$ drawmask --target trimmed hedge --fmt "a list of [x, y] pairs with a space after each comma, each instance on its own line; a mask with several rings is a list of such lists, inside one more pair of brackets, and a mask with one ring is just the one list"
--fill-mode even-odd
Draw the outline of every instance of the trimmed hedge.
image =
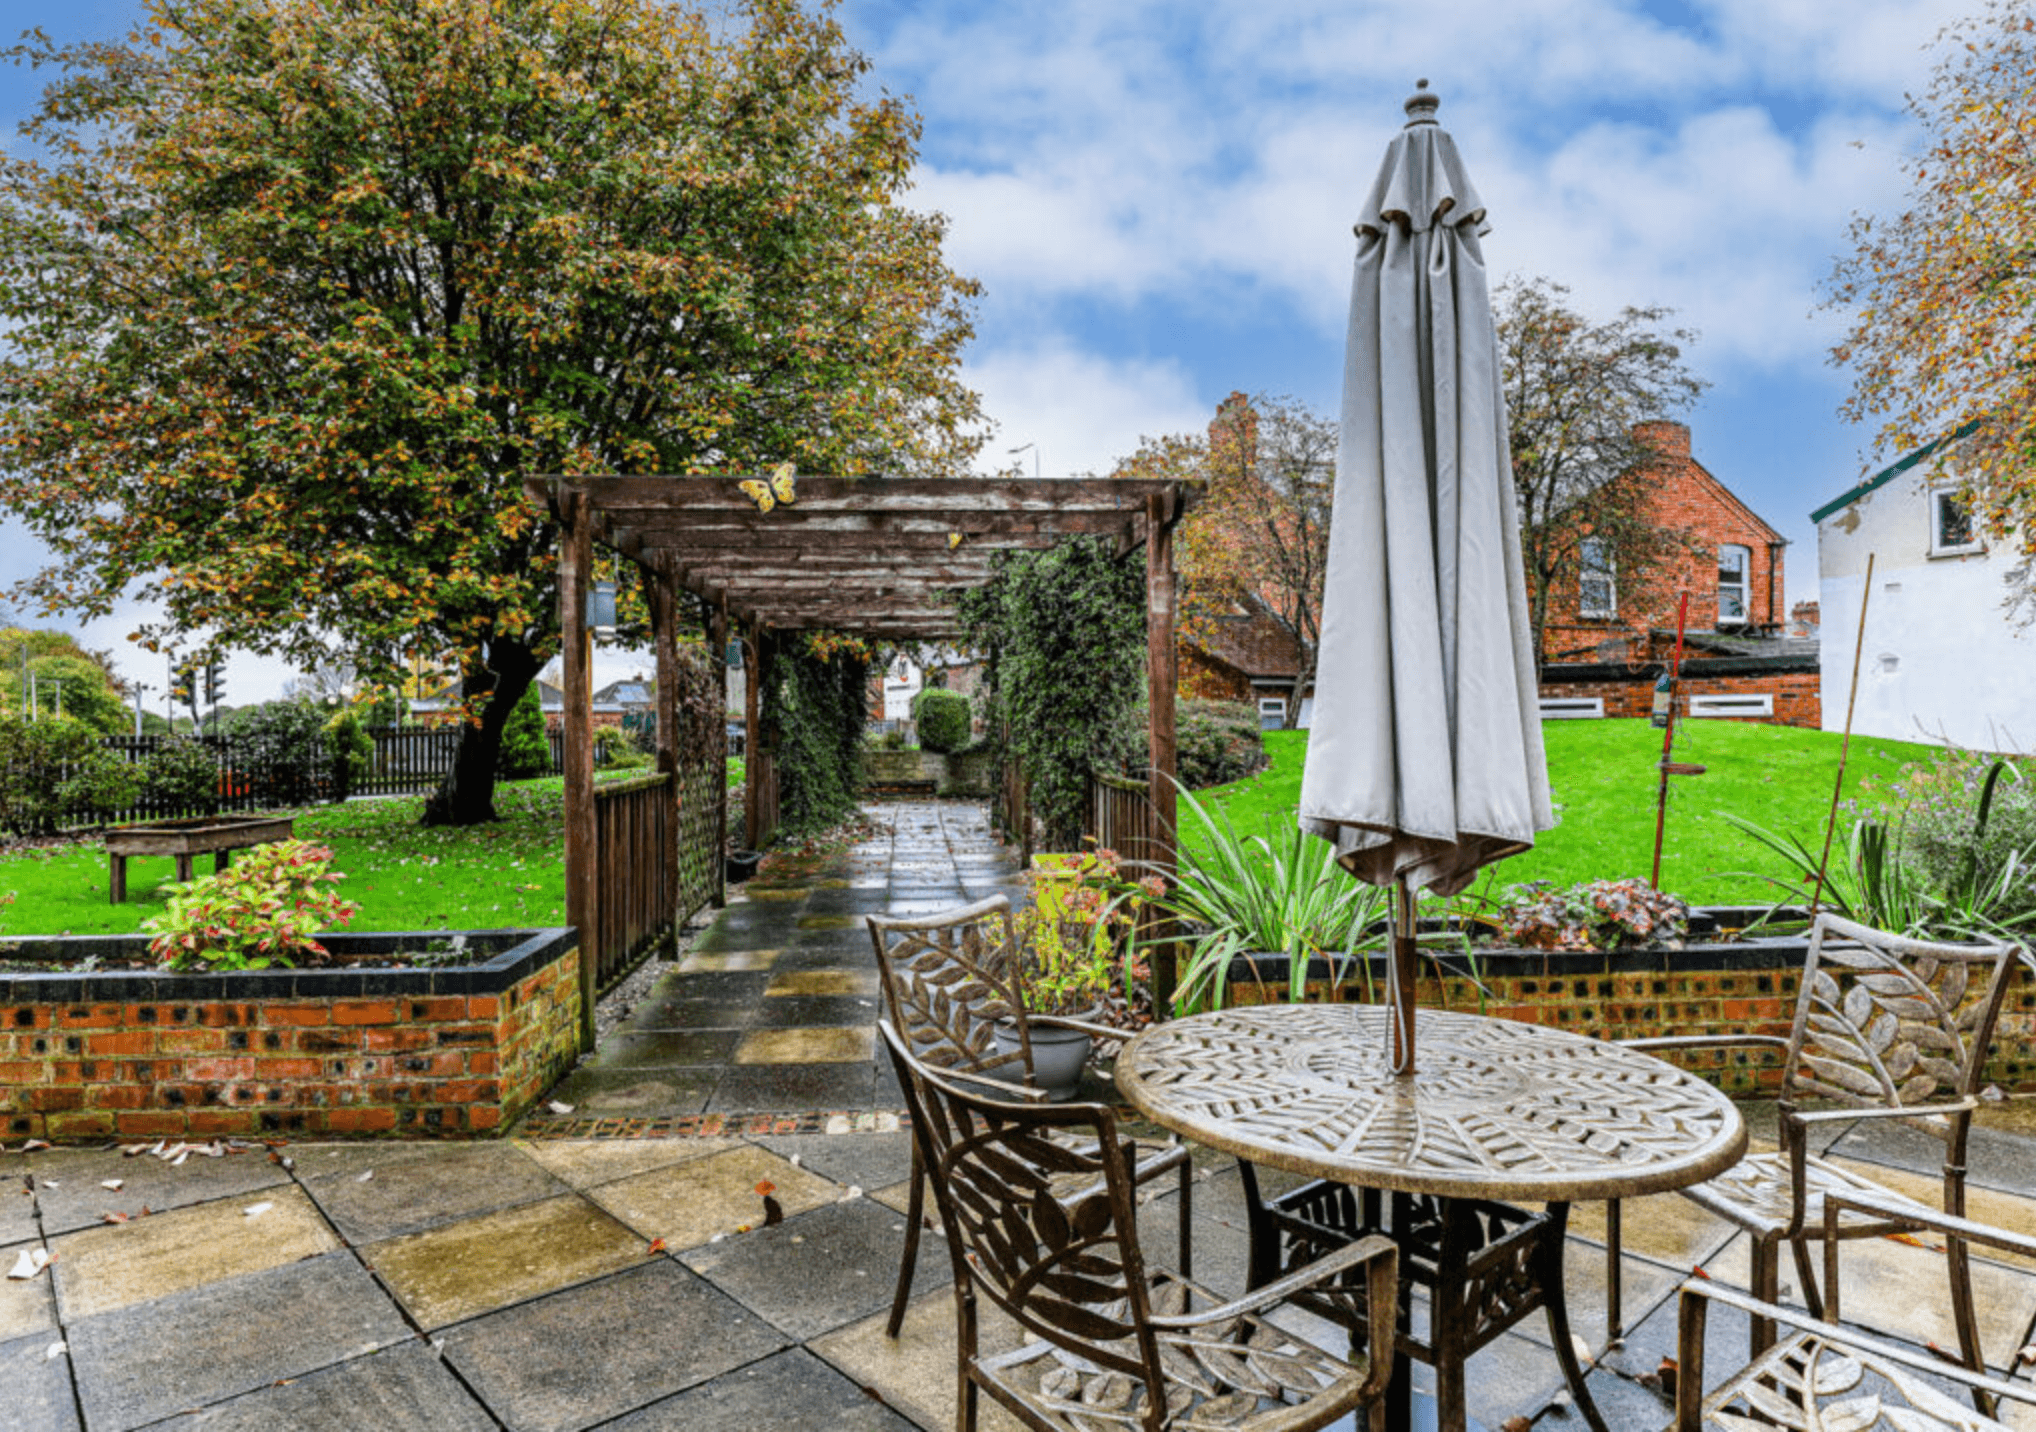
[[953, 754], [968, 744], [971, 733], [971, 713], [969, 699], [952, 690], [929, 687], [918, 693], [912, 704], [913, 719], [917, 725], [920, 749], [940, 754]]
[[[1246, 703], [1191, 698], [1176, 702], [1176, 772], [1183, 786], [1193, 791], [1238, 780], [1264, 769], [1268, 763], [1257, 711]], [[1114, 764], [1127, 773], [1142, 776], [1148, 763], [1147, 708], [1141, 703], [1115, 729], [1112, 754]]]

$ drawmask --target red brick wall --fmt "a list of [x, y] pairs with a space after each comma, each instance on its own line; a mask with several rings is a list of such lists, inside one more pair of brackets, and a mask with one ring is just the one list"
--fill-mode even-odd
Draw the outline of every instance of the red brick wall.
[[[1682, 685], [1683, 695], [1766, 694], [1773, 696], [1773, 717], [1704, 717], [1700, 720], [1720, 719], [1821, 729], [1820, 675], [1816, 672], [1765, 673], [1745, 675], [1692, 675], [1686, 667]], [[1654, 674], [1650, 672], [1625, 680], [1575, 681], [1543, 680], [1539, 693], [1545, 697], [1600, 698], [1603, 702], [1607, 718], [1647, 718], [1652, 710]], [[1559, 674], [1559, 668], [1549, 668], [1549, 674]], [[1686, 706], [1677, 719], [1686, 718]]]
[[1256, 698], [1248, 677], [1237, 669], [1215, 660], [1197, 647], [1184, 642], [1177, 647], [1177, 692], [1184, 697], [1251, 702]]
[[1633, 480], [1642, 485], [1644, 509], [1657, 526], [1687, 531], [1702, 548], [1701, 553], [1670, 560], [1644, 585], [1621, 576], [1617, 581], [1617, 617], [1610, 619], [1584, 619], [1578, 614], [1579, 584], [1574, 572], [1557, 578], [1551, 591], [1544, 647], [1552, 660], [1588, 660], [1600, 643], [1625, 638], [1644, 646], [1649, 628], [1675, 629], [1677, 596], [1686, 587], [1691, 598], [1687, 622], [1691, 630], [1715, 629], [1718, 615], [1716, 552], [1723, 544], [1743, 545], [1750, 551], [1747, 609], [1747, 628], [1785, 624], [1789, 617], [1783, 601], [1785, 565], [1776, 533], [1735, 499], [1728, 489], [1691, 457], [1689, 429], [1677, 423], [1641, 424], [1635, 432], [1653, 447], [1654, 458]]
[[485, 1133], [505, 1128], [570, 1067], [577, 1054], [579, 1010], [577, 951], [569, 950], [499, 995], [322, 1000], [0, 1005], [0, 1128], [10, 1135], [74, 1141], [124, 1137]]

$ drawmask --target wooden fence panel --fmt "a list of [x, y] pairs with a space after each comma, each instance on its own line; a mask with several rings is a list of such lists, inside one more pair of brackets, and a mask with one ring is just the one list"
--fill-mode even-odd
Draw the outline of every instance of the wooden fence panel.
[[664, 877], [676, 857], [671, 811], [673, 778], [664, 772], [595, 785], [595, 852], [594, 947], [597, 989], [605, 992], [630, 972], [662, 939], [668, 939], [677, 924], [671, 885]]
[[1158, 840], [1159, 823], [1146, 782], [1103, 772], [1092, 772], [1089, 779], [1087, 835], [1100, 847], [1114, 850], [1125, 862], [1133, 862], [1144, 872], [1171, 847], [1163, 847]]

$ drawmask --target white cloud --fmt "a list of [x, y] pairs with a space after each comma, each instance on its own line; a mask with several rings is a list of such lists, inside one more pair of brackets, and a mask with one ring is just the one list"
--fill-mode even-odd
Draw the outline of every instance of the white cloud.
[[1041, 473], [1052, 476], [1107, 472], [1117, 460], [1135, 451], [1141, 437], [1202, 430], [1213, 413], [1213, 403], [1200, 400], [1188, 371], [1174, 361], [1111, 360], [1062, 342], [978, 355], [966, 368], [964, 378], [983, 394], [985, 413], [998, 425], [979, 462], [993, 470], [1019, 463], [1032, 472], [1034, 452], [1011, 455], [1010, 449], [1035, 442]]

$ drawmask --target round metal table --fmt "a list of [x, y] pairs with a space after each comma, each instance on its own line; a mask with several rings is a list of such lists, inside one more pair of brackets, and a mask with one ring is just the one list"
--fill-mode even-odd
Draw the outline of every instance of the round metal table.
[[[1418, 1011], [1416, 1073], [1396, 1078], [1386, 1065], [1387, 1011], [1367, 1004], [1240, 1008], [1156, 1025], [1130, 1041], [1116, 1061], [1116, 1085], [1131, 1104], [1156, 1123], [1244, 1160], [1253, 1223], [1254, 1284], [1342, 1239], [1382, 1230], [1402, 1244], [1403, 1276], [1430, 1289], [1430, 1331], [1425, 1341], [1407, 1332], [1403, 1292], [1401, 1351], [1436, 1368], [1438, 1415], [1444, 1432], [1463, 1428], [1462, 1364], [1469, 1354], [1537, 1308], [1546, 1309], [1557, 1358], [1592, 1426], [1605, 1428], [1582, 1383], [1562, 1301], [1561, 1252], [1569, 1202], [1645, 1195], [1699, 1183], [1738, 1162], [1748, 1137], [1736, 1107], [1713, 1086], [1650, 1055], [1541, 1026], [1428, 1009]], [[1256, 1198], [1255, 1163], [1366, 1191], [1362, 1199], [1312, 1186], [1268, 1203]], [[1404, 1364], [1395, 1379], [1392, 1420], [1403, 1426], [1408, 1415]], [[1544, 1201], [1546, 1213], [1513, 1208], [1503, 1200]], [[1392, 1195], [1392, 1217], [1385, 1217], [1380, 1193]]]

